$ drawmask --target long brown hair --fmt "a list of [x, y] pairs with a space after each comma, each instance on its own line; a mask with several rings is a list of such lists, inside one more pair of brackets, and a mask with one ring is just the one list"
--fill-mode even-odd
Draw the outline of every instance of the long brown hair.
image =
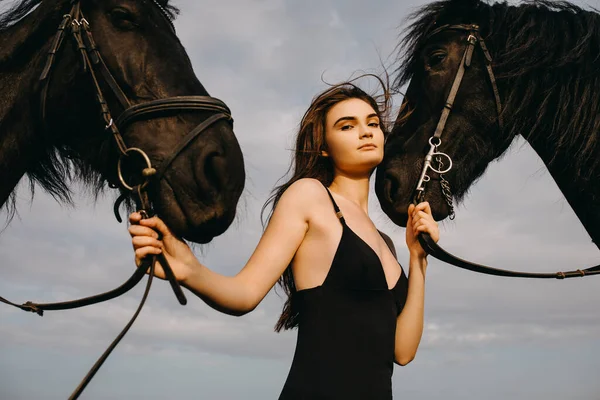
[[[339, 102], [350, 99], [361, 99], [370, 105], [379, 117], [382, 130], [387, 135], [386, 125], [390, 100], [389, 83], [381, 78], [372, 74], [365, 74], [346, 82], [336, 84], [314, 97], [308, 109], [302, 118], [296, 140], [293, 159], [286, 175], [293, 169], [292, 177], [286, 182], [276, 187], [267, 201], [262, 208], [261, 217], [269, 203], [273, 203], [268, 218], [269, 220], [278, 202], [285, 190], [295, 182], [304, 178], [315, 178], [328, 187], [332, 182], [334, 177], [333, 165], [330, 157], [322, 157], [321, 152], [328, 149], [325, 138], [326, 118], [328, 111]], [[275, 327], [275, 331], [279, 332], [283, 329], [292, 329], [298, 325], [298, 311], [295, 306], [294, 300], [296, 289], [290, 264], [277, 282], [283, 289], [287, 296], [282, 313]], [[356, 80], [367, 76], [375, 78], [380, 84], [384, 93], [376, 97], [368, 94], [354, 83]]]

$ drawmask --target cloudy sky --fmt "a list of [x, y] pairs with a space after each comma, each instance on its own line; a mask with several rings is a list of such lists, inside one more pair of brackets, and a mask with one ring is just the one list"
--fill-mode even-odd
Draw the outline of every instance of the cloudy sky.
[[[321, 77], [331, 83], [346, 79], [357, 71], [380, 71], [380, 59], [387, 60], [397, 42], [400, 27], [408, 13], [425, 1], [293, 0], [176, 0], [182, 12], [176, 22], [177, 31], [192, 60], [197, 75], [211, 94], [224, 100], [232, 108], [237, 136], [243, 150], [248, 178], [236, 221], [227, 232], [196, 252], [200, 259], [215, 271], [232, 276], [243, 266], [260, 238], [259, 210], [275, 183], [288, 169], [295, 127], [313, 95], [324, 88]], [[406, 367], [396, 366], [393, 379], [395, 399], [498, 399], [600, 400], [600, 290], [600, 277], [557, 281], [498, 278], [460, 270], [431, 259], [427, 280], [425, 332], [416, 359]], [[276, 399], [289, 371], [297, 332], [272, 332], [284, 299], [272, 291], [253, 313], [239, 318], [221, 315], [190, 295], [187, 307], [178, 306], [167, 283], [157, 281], [137, 322], [84, 392], [84, 399]], [[502, 160], [493, 164], [458, 210], [456, 220], [442, 225], [441, 244], [459, 256], [503, 268], [545, 272], [597, 265], [600, 255], [536, 155], [524, 141], [517, 140]], [[76, 187], [76, 208], [61, 206], [39, 190], [31, 203], [24, 183], [19, 190], [18, 215], [0, 235], [1, 295], [17, 301], [60, 301], [94, 294], [117, 286], [132, 273], [133, 258], [126, 226], [118, 224], [112, 216], [112, 193], [94, 203], [83, 188]], [[0, 307], [0, 399], [65, 399], [134, 312], [143, 290], [141, 286], [129, 294], [107, 303], [71, 311], [47, 312], [43, 318], [8, 307]], [[407, 263], [403, 228], [394, 226], [381, 211], [373, 193], [369, 213], [379, 228], [394, 238], [402, 265]], [[599, 0], [575, 3], [600, 7]]]

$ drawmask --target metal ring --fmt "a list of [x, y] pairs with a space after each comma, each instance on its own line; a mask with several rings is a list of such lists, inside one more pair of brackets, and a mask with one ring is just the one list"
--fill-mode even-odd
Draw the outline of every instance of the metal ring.
[[[430, 146], [432, 146], [436, 147], [440, 145], [441, 145], [442, 142], [440, 138], [434, 136], [430, 138], [429, 141]], [[431, 141], [434, 139], [437, 139], [438, 144], [435, 144]]]
[[434, 168], [434, 167], [430, 165], [429, 168], [435, 172], [439, 174], [444, 174], [450, 171], [451, 170], [453, 165], [452, 160], [449, 155], [439, 152], [435, 152], [430, 156], [434, 157], [438, 156], [442, 156], [446, 157], [449, 162], [449, 166], [446, 169], [442, 170], [438, 170]]
[[114, 123], [113, 119], [111, 118], [109, 122], [105, 127], [105, 130], [108, 130]]
[[[118, 162], [117, 167], [118, 177], [121, 184], [124, 188], [132, 192], [134, 188], [127, 183], [124, 178], [122, 173], [121, 164], [122, 159], [127, 156], [131, 152], [135, 152], [141, 155], [146, 163], [147, 167], [142, 169], [143, 170], [147, 168], [153, 168], [150, 160], [146, 153], [142, 150], [138, 148], [129, 148], [125, 150], [125, 154], [120, 156]], [[142, 188], [148, 184], [148, 180], [147, 177], [145, 181], [142, 185]]]

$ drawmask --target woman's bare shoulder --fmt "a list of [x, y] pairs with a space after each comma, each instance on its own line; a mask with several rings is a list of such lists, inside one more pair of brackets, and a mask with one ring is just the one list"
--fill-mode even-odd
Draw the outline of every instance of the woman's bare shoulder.
[[306, 201], [308, 202], [316, 200], [325, 195], [326, 197], [326, 193], [322, 183], [316, 179], [312, 178], [301, 178], [295, 182], [287, 188], [282, 196], [292, 197], [296, 198], [301, 201]]
[[278, 205], [281, 204], [286, 208], [291, 207], [297, 208], [302, 211], [307, 216], [315, 210], [315, 205], [325, 204], [327, 200], [327, 194], [322, 183], [316, 179], [312, 178], [302, 178], [292, 184], [286, 189], [282, 195]]

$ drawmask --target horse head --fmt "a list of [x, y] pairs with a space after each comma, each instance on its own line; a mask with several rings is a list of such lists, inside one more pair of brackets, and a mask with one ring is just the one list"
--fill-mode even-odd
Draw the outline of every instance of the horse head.
[[[25, 172], [55, 193], [66, 191], [64, 171], [74, 166], [77, 174], [89, 183], [101, 188], [107, 182], [115, 186], [123, 182], [132, 186], [142, 181], [141, 172], [147, 161], [159, 172], [148, 188], [156, 211], [177, 235], [196, 242], [205, 243], [224, 231], [234, 219], [237, 202], [243, 189], [245, 177], [242, 154], [234, 134], [229, 110], [224, 103], [211, 97], [195, 75], [186, 51], [177, 37], [172, 23], [173, 11], [166, 0], [96, 0], [66, 1], [56, 2], [41, 1], [38, 7], [11, 27], [16, 37], [29, 26], [32, 31], [21, 40], [31, 49], [38, 37], [39, 46], [31, 57], [34, 81], [29, 100], [32, 118], [40, 122], [33, 126], [35, 148]], [[120, 158], [123, 162], [122, 170], [117, 170]], [[126, 152], [132, 147], [140, 150]]]
[[[461, 2], [461, 7], [455, 6], [451, 9], [452, 13], [443, 14], [439, 3], [423, 7], [420, 13], [421, 18], [412, 25], [405, 42], [409, 52], [397, 83], [398, 87], [410, 80], [401, 109], [386, 144], [384, 159], [377, 172], [376, 191], [383, 209], [397, 225], [405, 226], [408, 206], [413, 200], [424, 165], [425, 156], [430, 148], [430, 139], [439, 131], [439, 138], [434, 140], [435, 151], [449, 155], [453, 167], [444, 175], [428, 171], [429, 182], [425, 182], [426, 192], [425, 198], [431, 205], [434, 218], [438, 220], [446, 218], [452, 210], [441, 182], [448, 182], [453, 196], [460, 199], [471, 185], [485, 170], [489, 162], [504, 152], [513, 138], [503, 133], [498, 122], [500, 99], [495, 97], [494, 92], [497, 88], [494, 76], [487, 72], [489, 50], [482, 51], [480, 40], [488, 34], [487, 27], [473, 26], [473, 11], [468, 4], [477, 2]], [[450, 165], [450, 160], [443, 155], [432, 157], [431, 164], [437, 170], [446, 170]], [[447, 103], [452, 95], [453, 86], [455, 91], [452, 104]], [[440, 122], [444, 108], [448, 115]], [[462, 78], [457, 82], [457, 76], [463, 73]]]

